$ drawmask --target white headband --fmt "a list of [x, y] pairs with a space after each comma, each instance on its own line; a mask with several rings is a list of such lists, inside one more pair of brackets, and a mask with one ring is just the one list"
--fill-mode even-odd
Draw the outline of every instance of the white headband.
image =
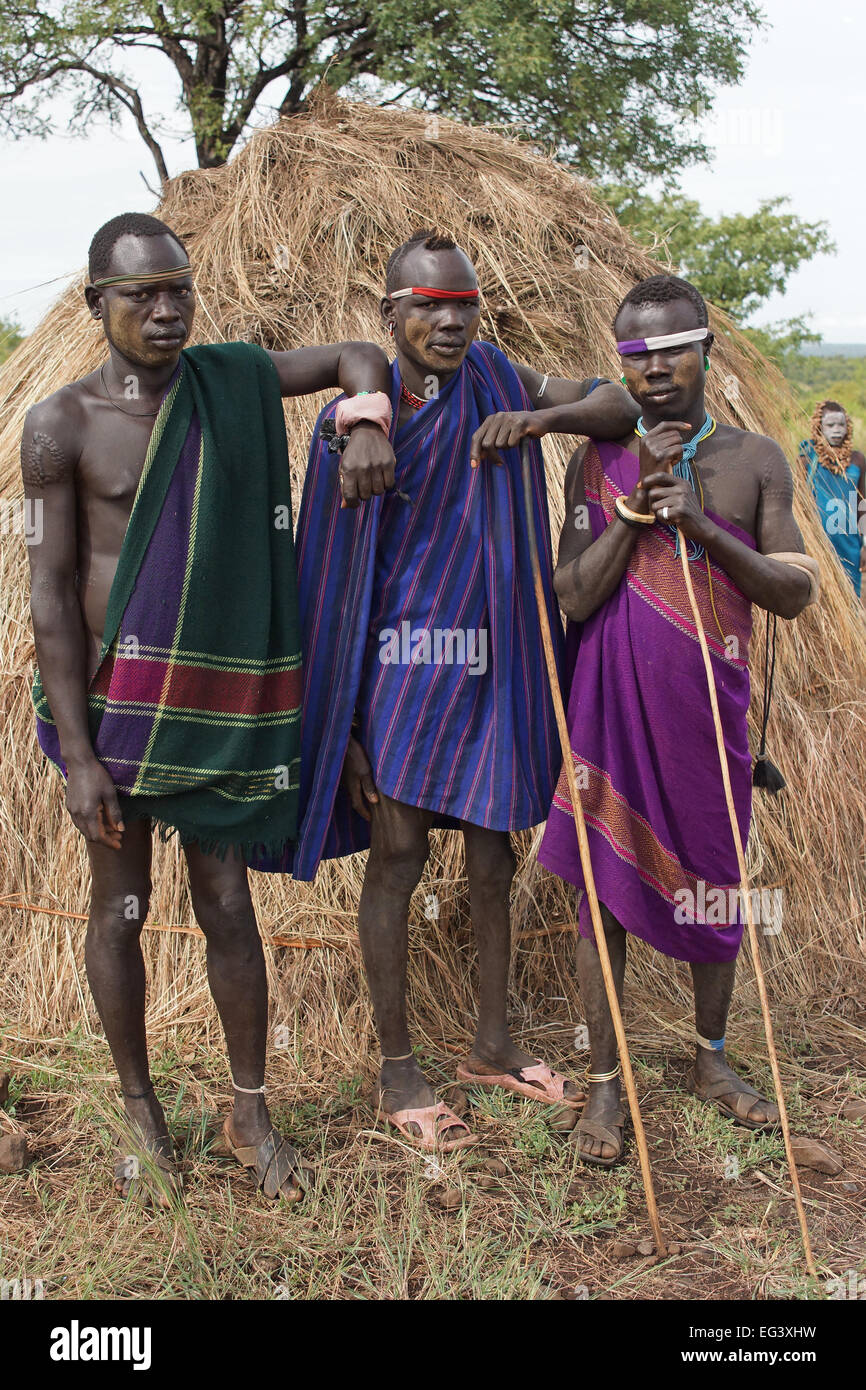
[[709, 332], [709, 327], [702, 327], [670, 334], [657, 336], [636, 340], [626, 340], [617, 342], [617, 349], [620, 355], [629, 355], [687, 344], [704, 340]]

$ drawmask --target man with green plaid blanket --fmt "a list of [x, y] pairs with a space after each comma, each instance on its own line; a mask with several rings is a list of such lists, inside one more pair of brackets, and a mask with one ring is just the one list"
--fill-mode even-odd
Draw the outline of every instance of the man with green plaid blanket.
[[31, 408], [24, 426], [22, 466], [26, 495], [42, 514], [42, 543], [29, 547], [37, 670], [34, 692], [40, 745], [66, 778], [66, 807], [86, 841], [93, 881], [85, 953], [88, 978], [120, 1078], [127, 1120], [115, 1171], [116, 1190], [169, 1206], [180, 1185], [165, 1118], [150, 1078], [145, 1031], [145, 974], [140, 939], [149, 900], [152, 829], [179, 834], [187, 861], [193, 909], [206, 938], [208, 978], [225, 1032], [235, 1094], [222, 1139], [269, 1197], [300, 1198], [306, 1174], [294, 1149], [272, 1126], [264, 1095], [267, 1006], [266, 968], [247, 882], [246, 858], [254, 849], [271, 853], [296, 835], [301, 683], [289, 469], [281, 398], [338, 387], [356, 401], [341, 463], [345, 506], [393, 486], [394, 462], [378, 395], [391, 383], [386, 355], [374, 345], [355, 342], [276, 353], [242, 342], [183, 350], [195, 314], [192, 272], [184, 245], [165, 224], [147, 215], [123, 214], [102, 227], [91, 243], [86, 301], [107, 339], [108, 359], [100, 368]]

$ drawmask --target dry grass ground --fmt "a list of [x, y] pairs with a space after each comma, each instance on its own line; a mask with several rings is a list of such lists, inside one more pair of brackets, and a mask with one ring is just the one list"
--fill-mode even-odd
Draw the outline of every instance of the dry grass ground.
[[[274, 1033], [269, 1069], [277, 1117], [320, 1158], [321, 1188], [304, 1209], [266, 1211], [243, 1176], [206, 1151], [208, 1120], [227, 1100], [227, 1073], [198, 939], [182, 932], [145, 932], [153, 1066], [186, 1153], [188, 1208], [174, 1217], [150, 1217], [116, 1202], [107, 1179], [113, 1078], [83, 977], [81, 921], [88, 897], [83, 848], [64, 815], [59, 784], [37, 751], [29, 693], [33, 667], [24, 540], [7, 527], [0, 535], [0, 707], [4, 722], [0, 785], [0, 929], [0, 1068], [14, 1072], [12, 1125], [24, 1127], [38, 1158], [25, 1174], [0, 1178], [3, 1270], [44, 1278], [51, 1295], [229, 1297], [297, 1296], [530, 1297], [582, 1284], [594, 1295], [708, 1298], [767, 1294], [772, 1280], [802, 1294], [796, 1230], [777, 1143], [732, 1131], [678, 1089], [691, 1025], [687, 973], [674, 963], [638, 948], [630, 970], [630, 1019], [658, 1172], [662, 1214], [683, 1233], [684, 1253], [660, 1265], [610, 1259], [610, 1241], [644, 1229], [636, 1158], [610, 1175], [584, 1170], [528, 1103], [479, 1100], [475, 1113], [486, 1153], [507, 1164], [497, 1188], [482, 1184], [477, 1151], [448, 1160], [444, 1180], [393, 1140], [371, 1137], [372, 1023], [353, 926], [364, 860], [326, 865], [313, 886], [259, 878], [254, 889], [263, 936], [324, 942], [315, 948], [270, 947]], [[480, 269], [484, 337], [544, 371], [563, 375], [618, 374], [609, 320], [624, 291], [657, 267], [576, 178], [501, 133], [340, 103], [261, 132], [227, 168], [184, 174], [169, 187], [161, 214], [187, 239], [198, 276], [198, 341], [247, 338], [275, 347], [358, 336], [384, 342], [377, 309], [388, 251], [419, 225], [434, 223], [464, 244]], [[866, 874], [866, 627], [798, 476], [795, 506], [807, 546], [824, 567], [823, 605], [782, 626], [770, 750], [790, 784], [780, 799], [757, 797], [748, 857], [756, 886], [783, 890], [783, 932], [763, 938], [765, 963], [797, 1129], [826, 1136], [847, 1162], [839, 1180], [804, 1175], [818, 1261], [834, 1275], [856, 1266], [864, 1171], [859, 1133], [815, 1104], [857, 1092], [862, 1073]], [[474, 957], [459, 837], [439, 832], [411, 916], [413, 1036], [442, 1084], [473, 1031]], [[521, 835], [513, 904], [516, 939], [512, 1010], [518, 1036], [553, 1060], [583, 1066], [571, 1043], [582, 1014], [569, 960], [574, 904], [564, 886], [536, 866], [530, 833]], [[101, 361], [103, 344], [74, 286], [0, 371], [0, 498], [20, 496], [17, 451], [25, 408]], [[803, 421], [784, 382], [717, 312], [709, 404], [719, 417], [780, 439], [791, 455]], [[152, 924], [190, 926], [189, 897], [173, 844], [156, 852]], [[743, 959], [731, 1032], [741, 1061], [762, 1081], [766, 1065], [750, 965]], [[322, 401], [310, 398], [286, 408], [295, 484], [300, 485], [309, 430]], [[564, 468], [573, 440], [545, 441], [554, 528], [561, 521]], [[741, 1155], [741, 1178], [724, 1178], [726, 1154]], [[453, 1210], [441, 1207], [443, 1183], [461, 1193]], [[753, 669], [761, 669], [762, 625], [753, 640]], [[754, 739], [762, 687], [756, 679], [751, 724]]]
[[[736, 1128], [684, 1092], [690, 1015], [641, 1007], [633, 980], [627, 1017], [665, 1235], [681, 1249], [664, 1259], [619, 1255], [614, 1242], [636, 1242], [649, 1236], [636, 1153], [610, 1173], [585, 1168], [548, 1109], [498, 1093], [469, 1091], [477, 1148], [433, 1162], [381, 1130], [370, 1102], [374, 1072], [369, 1058], [326, 1078], [299, 1031], [270, 1055], [269, 1077], [274, 1118], [316, 1164], [316, 1187], [301, 1207], [269, 1206], [255, 1191], [251, 1178], [215, 1150], [213, 1130], [229, 1099], [225, 1062], [214, 1026], [151, 1022], [155, 1077], [183, 1163], [186, 1204], [159, 1215], [118, 1199], [111, 1188], [116, 1097], [110, 1057], [89, 1009], [80, 1022], [58, 1037], [7, 1028], [0, 1048], [14, 1070], [8, 1123], [24, 1130], [36, 1156], [27, 1172], [0, 1179], [0, 1225], [4, 1232], [0, 1279], [43, 1279], [46, 1297], [98, 1299], [534, 1299], [554, 1296], [625, 1299], [799, 1299], [820, 1296], [805, 1274], [781, 1140]], [[840, 1113], [844, 1100], [861, 1093], [863, 1033], [852, 1022], [787, 1006], [777, 1010], [778, 1037], [794, 1132], [825, 1140], [845, 1161], [842, 1173], [832, 1178], [801, 1168], [804, 1199], [822, 1279], [864, 1277], [863, 1207], [866, 1190], [866, 1134]], [[584, 1061], [573, 1050], [575, 1012], [565, 1002], [539, 999], [515, 1008], [521, 1041], [575, 1071]], [[759, 1085], [770, 1084], [757, 1010], [739, 1007], [731, 1028], [735, 1063]], [[419, 1045], [425, 1067], [444, 1092], [451, 1084], [458, 1043]], [[62, 937], [81, 990], [80, 935], [31, 923], [28, 929]], [[292, 1016], [291, 1002], [278, 990], [273, 1018]], [[350, 948], [345, 963], [359, 980], [358, 954]], [[317, 953], [318, 970], [327, 971], [327, 953]]]

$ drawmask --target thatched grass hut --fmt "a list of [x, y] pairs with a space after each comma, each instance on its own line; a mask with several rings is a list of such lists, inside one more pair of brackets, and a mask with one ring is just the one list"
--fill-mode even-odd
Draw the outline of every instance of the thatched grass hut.
[[[456, 237], [478, 266], [483, 298], [482, 336], [538, 369], [564, 375], [619, 374], [610, 329], [613, 308], [630, 285], [659, 268], [594, 197], [591, 187], [516, 139], [419, 114], [334, 102], [260, 132], [226, 168], [185, 173], [169, 184], [159, 212], [187, 242], [198, 277], [197, 341], [251, 339], [277, 349], [355, 336], [386, 343], [377, 314], [388, 252], [418, 226], [434, 225]], [[866, 937], [866, 626], [798, 477], [796, 509], [807, 545], [824, 569], [823, 603], [781, 629], [771, 749], [789, 784], [778, 800], [757, 795], [749, 852], [756, 885], [784, 890], [784, 930], [763, 940], [771, 993], [795, 1035], [806, 1013], [833, 1015], [844, 1030], [862, 975]], [[96, 1024], [83, 976], [83, 926], [88, 877], [82, 842], [63, 811], [60, 783], [37, 751], [29, 693], [34, 661], [23, 538], [9, 529], [0, 539], [3, 747], [0, 781], [0, 948], [4, 964], [0, 1011], [23, 1039]], [[272, 953], [275, 1022], [290, 1024], [291, 1045], [283, 1052], [284, 1079], [326, 1084], [365, 1057], [372, 1031], [353, 924], [364, 860], [350, 859], [324, 867], [314, 886], [256, 877], [257, 904], [264, 936], [321, 943], [313, 947], [275, 945]], [[413, 1027], [434, 1053], [460, 1050], [471, 1033], [473, 960], [460, 837], [440, 831], [411, 915]], [[524, 834], [513, 900], [516, 962], [513, 1007], [526, 1038], [548, 1028], [548, 1043], [582, 1016], [569, 965], [575, 909], [562, 885], [534, 864], [534, 834]], [[70, 288], [0, 372], [0, 497], [19, 496], [18, 445], [24, 412], [33, 402], [98, 365], [103, 353], [101, 333], [85, 312], [80, 282]], [[799, 415], [783, 380], [719, 312], [711, 315], [717, 338], [708, 398], [719, 417], [770, 434], [793, 454]], [[150, 974], [149, 1027], [155, 1042], [178, 1030], [205, 1045], [216, 1021], [206, 988], [202, 942], [187, 933], [145, 932]], [[638, 949], [631, 972], [650, 1008], [640, 1009], [641, 1037], [688, 1036], [690, 1010], [684, 969]], [[156, 854], [152, 924], [189, 927], [192, 919], [176, 846], [171, 842]], [[310, 398], [286, 408], [295, 486], [302, 480], [310, 430], [322, 400]], [[545, 441], [555, 526], [560, 524], [564, 468], [573, 441]], [[751, 1014], [751, 970], [743, 964], [737, 999]], [[757, 624], [753, 654], [759, 671], [764, 629]], [[672, 701], [670, 718], [687, 720], [690, 713]]]

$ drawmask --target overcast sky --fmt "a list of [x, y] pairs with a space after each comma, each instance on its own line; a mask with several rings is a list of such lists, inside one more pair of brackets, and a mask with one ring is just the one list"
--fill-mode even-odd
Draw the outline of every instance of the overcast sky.
[[[866, 281], [862, 272], [864, 189], [862, 146], [866, 96], [862, 71], [866, 40], [866, 10], [858, 0], [762, 0], [771, 27], [753, 42], [746, 78], [739, 88], [722, 90], [706, 129], [714, 154], [711, 166], [685, 172], [680, 186], [710, 214], [753, 211], [761, 199], [780, 194], [790, 197], [792, 210], [811, 220], [825, 219], [839, 250], [817, 258], [791, 277], [785, 296], [775, 298], [755, 316], [758, 323], [811, 312], [815, 329], [831, 342], [866, 342]], [[86, 140], [57, 135], [44, 142], [32, 140], [0, 144], [0, 179], [4, 210], [0, 230], [0, 317], [14, 315], [29, 331], [66, 283], [30, 288], [73, 272], [85, 262], [88, 242], [97, 225], [121, 210], [153, 211], [155, 200], [140, 176], [156, 183], [151, 157], [130, 124], [115, 132], [99, 126]], [[154, 76], [146, 90], [161, 93], [166, 110], [171, 108], [174, 88], [160, 75], [169, 65], [149, 55], [143, 61]], [[190, 143], [177, 140], [164, 145], [172, 174], [196, 163]]]

